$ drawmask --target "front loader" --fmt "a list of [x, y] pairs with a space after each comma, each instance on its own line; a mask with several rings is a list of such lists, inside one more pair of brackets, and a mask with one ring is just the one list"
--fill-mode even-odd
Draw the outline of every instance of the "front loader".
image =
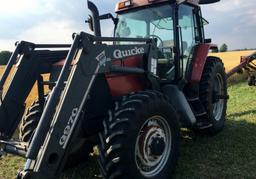
[[247, 56], [242, 56], [240, 62], [240, 64], [233, 68], [228, 72], [227, 73], [227, 78], [229, 78], [235, 74], [238, 73], [243, 73], [245, 70], [248, 74], [248, 85], [251, 86], [256, 86], [256, 63], [255, 65], [256, 57], [256, 52], [253, 52], [253, 53]]
[[[63, 169], [77, 162], [87, 156], [93, 146], [97, 146], [99, 151], [98, 163], [103, 178], [120, 179], [170, 178], [173, 174], [178, 160], [180, 135], [180, 128], [188, 128], [196, 132], [214, 135], [224, 128], [227, 100], [226, 76], [223, 64], [218, 57], [208, 57], [208, 51], [217, 47], [209, 42], [212, 40], [204, 38], [203, 24], [205, 20], [201, 16], [200, 4], [205, 4], [217, 2], [217, 0], [176, 0], [126, 0], [117, 4], [115, 17], [110, 14], [99, 15], [98, 9], [92, 2], [88, 1], [88, 6], [92, 13], [88, 20], [89, 26], [94, 32], [94, 36], [84, 32], [73, 34], [73, 45], [51, 44], [38, 44], [22, 41], [16, 44], [16, 49], [12, 55], [0, 81], [1, 98], [0, 111], [0, 142], [1, 154], [9, 153], [26, 157], [25, 167], [17, 175], [17, 179], [33, 179], [56, 178], [60, 176]], [[114, 37], [101, 37], [100, 20], [112, 19], [115, 33]], [[38, 99], [25, 111], [25, 101], [35, 83], [38, 88]], [[20, 141], [14, 141], [13, 136], [20, 123]], [[48, 82], [43, 78], [43, 74], [51, 74]], [[6, 81], [10, 74], [12, 77], [8, 87]], [[44, 86], [49, 86], [49, 93], [44, 90]]]

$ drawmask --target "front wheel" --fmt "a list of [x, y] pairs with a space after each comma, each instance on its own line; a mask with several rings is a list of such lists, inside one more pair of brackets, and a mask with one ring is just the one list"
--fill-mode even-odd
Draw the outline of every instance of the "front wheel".
[[[20, 141], [27, 143], [29, 147], [32, 138], [34, 134], [40, 120], [42, 113], [40, 110], [40, 107], [39, 100], [36, 100], [27, 110], [27, 112], [23, 117], [20, 127], [19, 134]], [[87, 161], [89, 157], [89, 154], [92, 152], [94, 144], [89, 140], [88, 140], [81, 138], [77, 138], [74, 142], [73, 140], [72, 146], [73, 146], [70, 152], [69, 151], [68, 159], [65, 165], [65, 168], [72, 168], [83, 162]], [[47, 100], [47, 96], [45, 96], [46, 101]]]
[[149, 178], [154, 179], [165, 179], [170, 178], [176, 166], [179, 148], [179, 124], [177, 114], [173, 107], [169, 104], [162, 94], [154, 91], [144, 91], [127, 96], [117, 107], [110, 115], [109, 119], [104, 121], [105, 131], [100, 135], [101, 139], [99, 162], [101, 171], [104, 178], [109, 179], [132, 179], [130, 178], [143, 179]]

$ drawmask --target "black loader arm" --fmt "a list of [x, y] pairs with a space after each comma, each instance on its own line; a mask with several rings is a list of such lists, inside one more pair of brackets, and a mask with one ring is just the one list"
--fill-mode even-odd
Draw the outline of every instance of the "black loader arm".
[[[40, 76], [40, 75], [49, 71], [50, 64], [55, 62], [57, 58], [58, 59], [62, 59], [66, 57], [68, 51], [55, 51], [41, 50], [37, 51], [34, 49], [40, 47], [32, 43], [21, 41], [23, 42], [18, 43], [16, 49], [12, 55], [2, 76], [0, 83], [1, 98], [0, 109], [0, 139], [10, 139], [15, 131], [17, 127], [24, 112], [25, 106], [25, 101], [31, 90], [33, 86]], [[10, 81], [8, 87], [6, 83], [7, 78], [10, 74], [11, 70], [13, 70], [13, 75]], [[4, 93], [2, 93], [4, 85], [5, 85]]]
[[[23, 152], [26, 159], [26, 163], [24, 169], [19, 173], [17, 178], [22, 179], [36, 179], [55, 178], [60, 175], [68, 155], [68, 151], [72, 148], [71, 142], [76, 138], [81, 127], [82, 122], [81, 118], [82, 110], [86, 103], [91, 89], [98, 74], [112, 73], [137, 74], [145, 74], [150, 73], [150, 66], [151, 62], [155, 57], [157, 47], [154, 40], [148, 39], [96, 37], [83, 32], [74, 36], [74, 41], [67, 55], [66, 60], [56, 84], [53, 88], [43, 112], [37, 128], [27, 151]], [[131, 56], [143, 56], [147, 64], [144, 69], [129, 67], [124, 67], [112, 65], [112, 61]], [[36, 60], [32, 62], [22, 62], [27, 60], [21, 59], [20, 74], [29, 71], [28, 69], [37, 66], [41, 69], [42, 60]], [[21, 101], [26, 97], [29, 90], [37, 79], [29, 76], [37, 76], [34, 73], [27, 75], [30, 80], [26, 90], [22, 91], [22, 97]], [[102, 44], [106, 41], [127, 41], [138, 42], [138, 44], [128, 45], [112, 45]], [[22, 86], [22, 81], [17, 80], [14, 85], [16, 90]], [[8, 117], [4, 116], [0, 116], [0, 124], [6, 123]], [[5, 96], [3, 103], [12, 103], [11, 97]], [[116, 54], [123, 51], [130, 51], [122, 56]], [[21, 122], [14, 119], [8, 125], [12, 126], [14, 122], [17, 123]], [[4, 127], [0, 129], [5, 133]], [[18, 105], [15, 108], [21, 109]], [[23, 67], [23, 63], [28, 66]], [[7, 94], [10, 92], [7, 89]], [[39, 55], [38, 52], [34, 54]]]

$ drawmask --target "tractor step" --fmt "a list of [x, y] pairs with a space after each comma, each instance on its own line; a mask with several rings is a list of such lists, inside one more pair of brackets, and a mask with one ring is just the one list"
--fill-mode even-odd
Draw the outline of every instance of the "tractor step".
[[229, 95], [217, 95], [217, 99], [219, 100], [220, 99], [224, 99], [228, 100], [229, 99]]
[[206, 112], [204, 107], [202, 103], [201, 102], [199, 97], [195, 97], [193, 98], [189, 98], [187, 99], [191, 106], [193, 110], [194, 114], [198, 121], [198, 118], [203, 116], [208, 114], [206, 113], [208, 112]]
[[198, 122], [197, 125], [198, 129], [202, 130], [205, 129], [209, 128], [213, 126], [213, 124], [202, 122]]
[[199, 99], [199, 97], [194, 97], [196, 98], [188, 98], [187, 100], [190, 102], [198, 101]]
[[208, 112], [204, 112], [200, 113], [196, 113], [195, 116], [196, 117], [201, 117], [208, 114], [206, 113]]
[[0, 156], [4, 155], [5, 154], [10, 154], [17, 155], [23, 157], [25, 157], [28, 148], [27, 143], [23, 142], [11, 141], [6, 141], [0, 140]]
[[0, 148], [0, 159], [5, 153], [3, 150], [3, 149]]

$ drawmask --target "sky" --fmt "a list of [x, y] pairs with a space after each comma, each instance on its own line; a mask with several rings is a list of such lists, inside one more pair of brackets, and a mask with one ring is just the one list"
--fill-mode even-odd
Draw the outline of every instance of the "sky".
[[[0, 0], [0, 51], [5, 50], [13, 50], [15, 41], [25, 40], [37, 43], [72, 43], [72, 33], [76, 32], [78, 33], [82, 31], [90, 32], [87, 26], [84, 22], [89, 15], [86, 0]], [[211, 23], [205, 27], [207, 38], [212, 38], [212, 42], [219, 45], [226, 43], [230, 50], [242, 48], [256, 48], [256, 25], [255, 0], [222, 0], [218, 3], [209, 5], [203, 5], [202, 10], [203, 16]], [[114, 13], [115, 5], [120, 0], [92, 0], [99, 8], [101, 14], [109, 12]], [[102, 27], [104, 36], [111, 36], [113, 33], [113, 26], [110, 21], [102, 25]]]

